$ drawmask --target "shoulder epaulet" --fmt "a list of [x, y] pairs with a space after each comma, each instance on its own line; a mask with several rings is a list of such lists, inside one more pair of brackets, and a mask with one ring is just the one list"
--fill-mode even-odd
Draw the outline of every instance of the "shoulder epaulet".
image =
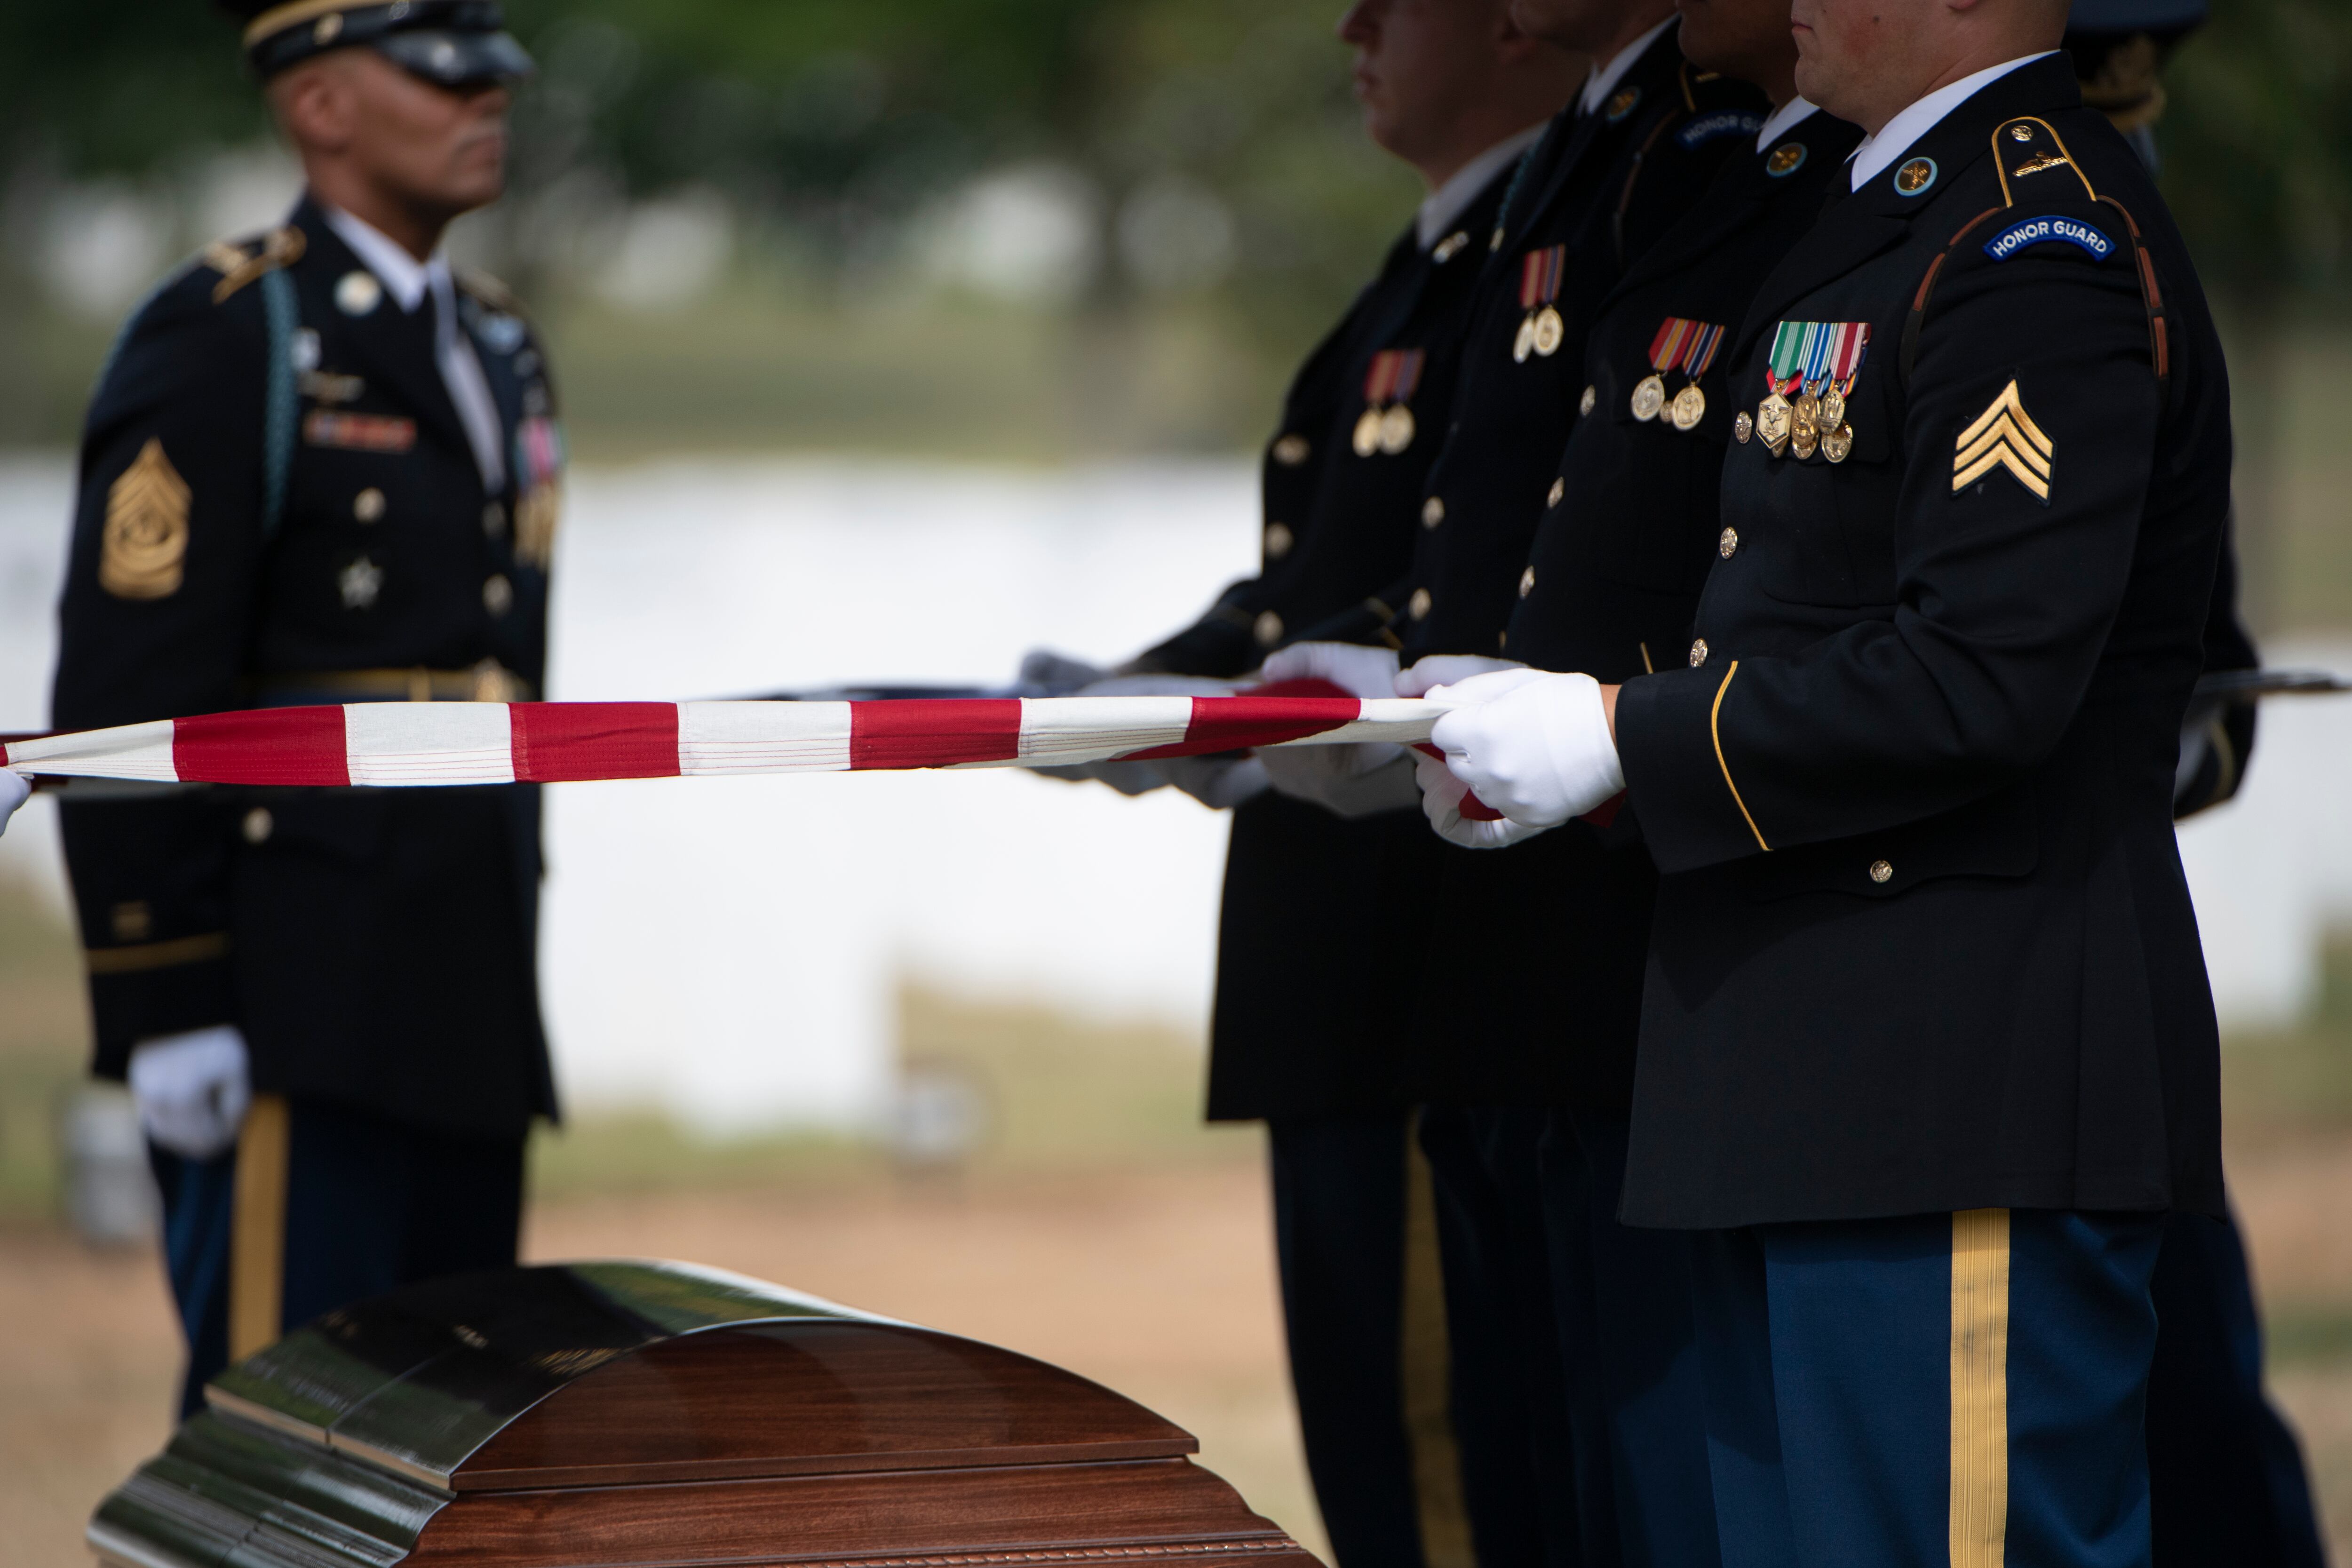
[[[1918, 286], [1905, 322], [1899, 353], [1901, 381], [1908, 384], [1927, 308], [1946, 262], [1960, 243], [1990, 221], [2012, 211], [2024, 200], [2070, 200], [2078, 186], [2084, 201], [2109, 208], [2122, 219], [2148, 326], [2153, 369], [2160, 389], [2169, 384], [2168, 321], [2159, 281], [2137, 222], [2117, 198], [2100, 194], [2053, 125], [2038, 116], [2020, 116], [2001, 122], [1990, 135], [1991, 154], [2001, 198], [2000, 205], [1979, 212], [1960, 227], [1932, 261]], [[2024, 243], [2054, 238], [2068, 241], [2095, 259], [2103, 260], [2115, 246], [2108, 237], [2077, 222], [2070, 231], [2056, 216], [1995, 238], [1987, 247], [1997, 262], [2006, 242], [2011, 254]], [[2059, 179], [2049, 189], [2032, 182], [2062, 170], [2072, 176], [2072, 184]]]
[[477, 268], [461, 267], [454, 269], [454, 279], [458, 285], [482, 303], [500, 310], [520, 313], [520, 307], [510, 289], [501, 280]]
[[291, 265], [302, 257], [308, 242], [300, 228], [287, 225], [270, 231], [257, 242], [236, 243], [216, 240], [205, 247], [201, 260], [222, 275], [212, 289], [213, 303], [224, 302], [250, 282], [277, 268]]

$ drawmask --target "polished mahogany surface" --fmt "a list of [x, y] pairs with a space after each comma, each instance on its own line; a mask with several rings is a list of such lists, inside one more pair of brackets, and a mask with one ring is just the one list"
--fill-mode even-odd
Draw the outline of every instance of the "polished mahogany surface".
[[1177, 1457], [1197, 1451], [1197, 1442], [1180, 1428], [1124, 1397], [1047, 1364], [989, 1345], [900, 1325], [814, 1321], [716, 1330], [650, 1347], [587, 1373], [513, 1421], [454, 1471], [454, 1490], [793, 1475], [840, 1471]]
[[205, 1409], [100, 1507], [88, 1533], [101, 1563], [119, 1568], [393, 1568], [393, 1564], [629, 1568], [939, 1568], [1017, 1563], [1206, 1560], [1314, 1568], [1314, 1560], [1190, 1456], [1198, 1444], [1175, 1425], [1101, 1385], [1031, 1358], [735, 1276], [678, 1264], [620, 1260], [522, 1268], [430, 1282], [329, 1313], [215, 1379]]

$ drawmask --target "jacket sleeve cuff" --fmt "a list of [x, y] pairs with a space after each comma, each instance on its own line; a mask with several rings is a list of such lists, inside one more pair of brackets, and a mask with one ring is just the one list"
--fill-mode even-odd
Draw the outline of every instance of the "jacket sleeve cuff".
[[1705, 668], [1640, 677], [1622, 684], [1616, 707], [1616, 742], [1633, 810], [1638, 813], [1640, 830], [1660, 871], [1671, 873], [1761, 853], [1769, 847], [1739, 797], [1733, 762], [1727, 761], [1718, 742], [1717, 712], [1738, 668], [1736, 659], [1720, 670]]
[[93, 1072], [101, 1079], [121, 1079], [125, 1074], [131, 1047], [141, 1040], [236, 1021], [234, 981], [225, 932], [134, 946], [93, 949], [87, 952], [95, 1037]]

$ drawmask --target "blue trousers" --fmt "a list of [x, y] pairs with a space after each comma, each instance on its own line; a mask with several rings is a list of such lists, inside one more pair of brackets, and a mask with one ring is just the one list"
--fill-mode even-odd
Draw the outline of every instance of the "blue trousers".
[[1423, 1241], [1411, 1217], [1412, 1110], [1400, 1109], [1355, 1114], [1269, 1119], [1268, 1139], [1277, 1256], [1291, 1374], [1308, 1468], [1332, 1552], [1339, 1568], [1425, 1568], [1424, 1511], [1458, 1521], [1465, 1509], [1453, 1443], [1417, 1444], [1408, 1380], [1416, 1376], [1434, 1385], [1440, 1421], [1450, 1394], [1441, 1304], [1426, 1326], [1414, 1321], [1412, 1281], [1424, 1267], [1433, 1278], [1437, 1263], [1411, 1255]]
[[1983, 1210], [1864, 1222], [1766, 1226], [1696, 1237], [1695, 1292], [1724, 1568], [2147, 1568], [2151, 1557], [2144, 1402], [2158, 1330], [2149, 1289], [2164, 1227], [2162, 1215]]
[[[523, 1185], [523, 1141], [455, 1138], [396, 1125], [341, 1106], [296, 1100], [287, 1120], [286, 1181], [281, 1201], [258, 1206], [277, 1216], [276, 1234], [247, 1242], [279, 1249], [282, 1290], [273, 1317], [284, 1328], [295, 1327], [335, 1307], [436, 1276], [511, 1266], [516, 1259]], [[237, 1152], [194, 1162], [151, 1145], [150, 1155], [163, 1201], [165, 1260], [190, 1352], [179, 1405], [184, 1417], [201, 1407], [203, 1384], [228, 1363], [232, 1251], [236, 1247]], [[257, 1117], [247, 1123], [248, 1137], [264, 1122]], [[247, 1209], [246, 1223], [268, 1224]]]
[[1623, 1114], [1580, 1109], [1552, 1111], [1538, 1151], [1544, 1210], [1563, 1364], [1580, 1446], [1580, 1514], [1589, 1561], [1643, 1568], [1714, 1568], [1718, 1560], [1706, 1422], [1706, 1401], [1693, 1310], [1691, 1238], [1688, 1233], [1633, 1228], [1618, 1221], [1629, 1124]]
[[2250, 1568], [2323, 1568], [2325, 1557], [2303, 1458], [2295, 1437], [2263, 1393], [2262, 1334], [2244, 1250], [2233, 1221], [2179, 1213], [2168, 1217], [2151, 1289], [2160, 1327], [2147, 1394], [2147, 1443], [2155, 1568], [2204, 1568], [2216, 1563], [2245, 1564]]

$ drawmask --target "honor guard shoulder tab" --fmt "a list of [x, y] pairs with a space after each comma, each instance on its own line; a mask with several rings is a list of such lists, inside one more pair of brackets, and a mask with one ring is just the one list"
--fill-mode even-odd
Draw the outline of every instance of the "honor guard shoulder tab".
[[1991, 154], [2002, 204], [1980, 212], [1962, 225], [1930, 262], [1916, 289], [1902, 331], [1898, 365], [1900, 383], [1909, 384], [1923, 321], [1936, 286], [1956, 249], [1974, 235], [1991, 261], [2001, 262], [2028, 247], [2050, 240], [2063, 241], [2094, 262], [2105, 261], [2116, 247], [2102, 230], [2057, 211], [2020, 224], [2021, 207], [2082, 203], [2109, 209], [2119, 218], [2148, 323], [2152, 363], [2159, 389], [2168, 386], [2170, 362], [2168, 317], [2159, 280], [2136, 219], [2116, 197], [2098, 192], [2053, 125], [2037, 116], [2021, 116], [2001, 122], [1991, 134]]
[[272, 230], [257, 238], [240, 242], [215, 241], [203, 250], [202, 261], [222, 275], [212, 289], [213, 303], [223, 303], [247, 284], [278, 268], [290, 266], [303, 256], [307, 242], [301, 230], [288, 225]]

